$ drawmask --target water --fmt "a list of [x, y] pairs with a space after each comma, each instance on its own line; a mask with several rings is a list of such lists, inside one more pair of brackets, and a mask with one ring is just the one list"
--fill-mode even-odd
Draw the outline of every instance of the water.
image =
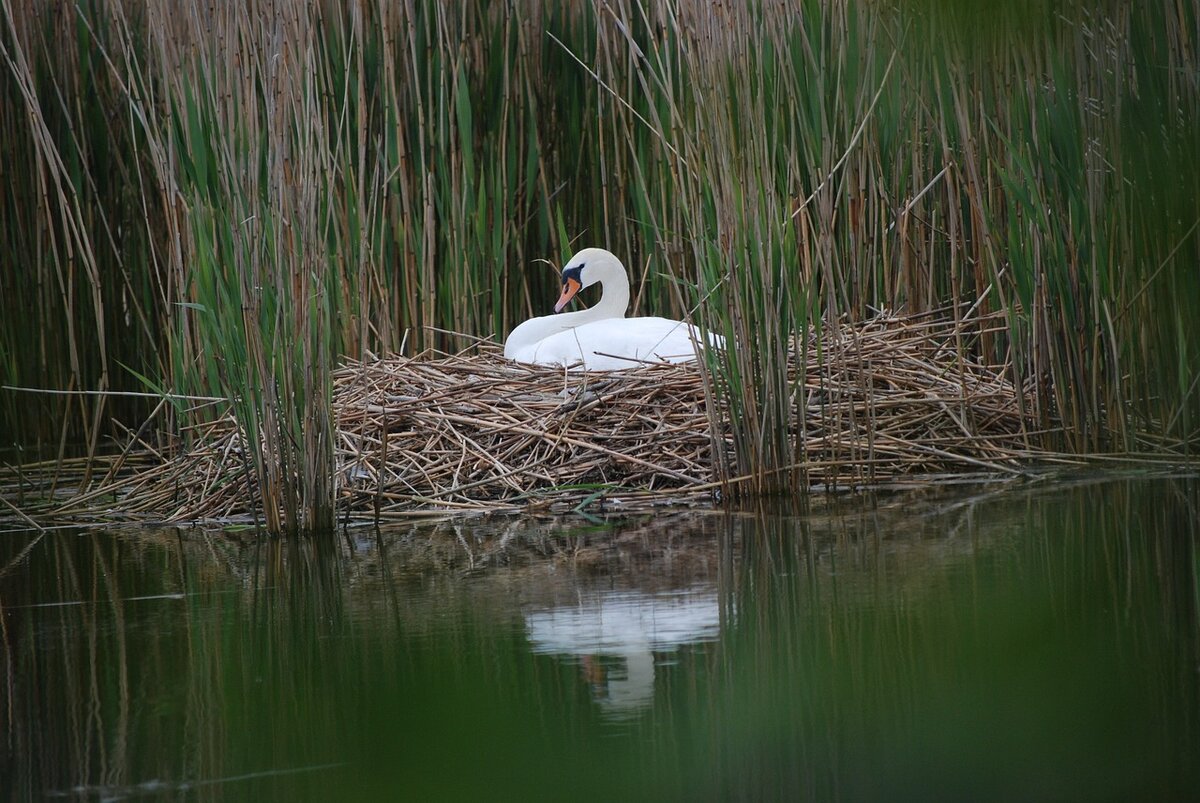
[[1200, 797], [1200, 556], [1200, 480], [1176, 479], [1083, 480], [1058, 487], [813, 500], [808, 509], [726, 514], [663, 514], [605, 523], [523, 520], [445, 522], [340, 536], [334, 544], [256, 543], [249, 535], [177, 531], [11, 533], [0, 536], [1, 793], [5, 799], [463, 800], [536, 799], [1162, 800]]

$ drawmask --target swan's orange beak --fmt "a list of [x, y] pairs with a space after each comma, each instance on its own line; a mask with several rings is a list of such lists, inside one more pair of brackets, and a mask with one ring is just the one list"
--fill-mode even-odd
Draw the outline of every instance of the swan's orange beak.
[[563, 291], [554, 308], [556, 314], [561, 311], [581, 289], [581, 285], [579, 281], [573, 278], [567, 278], [563, 286]]

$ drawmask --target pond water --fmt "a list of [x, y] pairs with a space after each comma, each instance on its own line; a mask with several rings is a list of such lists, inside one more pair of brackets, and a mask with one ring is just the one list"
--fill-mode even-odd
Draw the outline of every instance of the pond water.
[[257, 542], [250, 534], [173, 530], [11, 532], [0, 535], [0, 794], [6, 799], [123, 799], [450, 800], [537, 799], [1162, 800], [1200, 797], [1200, 479], [1084, 479], [1048, 486], [812, 499], [806, 505], [736, 513], [669, 512], [595, 522], [579, 519], [465, 520], [346, 532], [320, 542]]

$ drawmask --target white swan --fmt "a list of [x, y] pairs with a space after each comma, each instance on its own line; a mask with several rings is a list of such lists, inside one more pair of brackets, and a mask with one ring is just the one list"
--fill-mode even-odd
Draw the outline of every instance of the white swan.
[[[618, 370], [632, 368], [647, 362], [688, 362], [696, 359], [695, 343], [704, 341], [698, 329], [684, 322], [656, 317], [624, 318], [629, 302], [629, 283], [624, 266], [611, 252], [598, 248], [587, 248], [573, 255], [562, 272], [562, 293], [554, 309], [558, 314], [581, 289], [600, 282], [603, 293], [598, 303], [589, 309], [529, 319], [515, 328], [505, 341], [504, 357], [523, 363], [580, 367], [586, 370]], [[709, 334], [708, 343], [723, 349], [723, 337]]]

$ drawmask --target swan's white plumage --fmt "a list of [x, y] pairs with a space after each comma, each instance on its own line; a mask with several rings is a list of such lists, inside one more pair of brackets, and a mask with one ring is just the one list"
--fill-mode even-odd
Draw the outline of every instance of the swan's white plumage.
[[506, 356], [519, 362], [547, 365], [572, 365], [580, 362], [585, 370], [617, 370], [635, 367], [645, 362], [686, 362], [696, 359], [690, 326], [681, 322], [656, 317], [603, 319], [560, 331], [522, 348], [510, 350], [506, 346]]
[[[602, 300], [590, 309], [534, 318], [524, 322], [514, 329], [505, 342], [505, 357], [523, 363], [580, 367], [587, 370], [618, 370], [635, 367], [646, 362], [688, 362], [696, 359], [695, 343], [704, 342], [699, 330], [685, 322], [655, 317], [624, 318], [629, 300], [629, 285], [624, 267], [614, 255], [604, 249], [590, 248], [579, 252], [569, 260], [562, 275], [578, 275], [578, 285], [584, 288], [596, 283], [602, 284]], [[560, 307], [569, 301], [578, 287], [567, 290], [568, 282], [564, 277], [564, 292]], [[723, 347], [723, 338], [709, 334], [707, 342], [719, 348]]]

